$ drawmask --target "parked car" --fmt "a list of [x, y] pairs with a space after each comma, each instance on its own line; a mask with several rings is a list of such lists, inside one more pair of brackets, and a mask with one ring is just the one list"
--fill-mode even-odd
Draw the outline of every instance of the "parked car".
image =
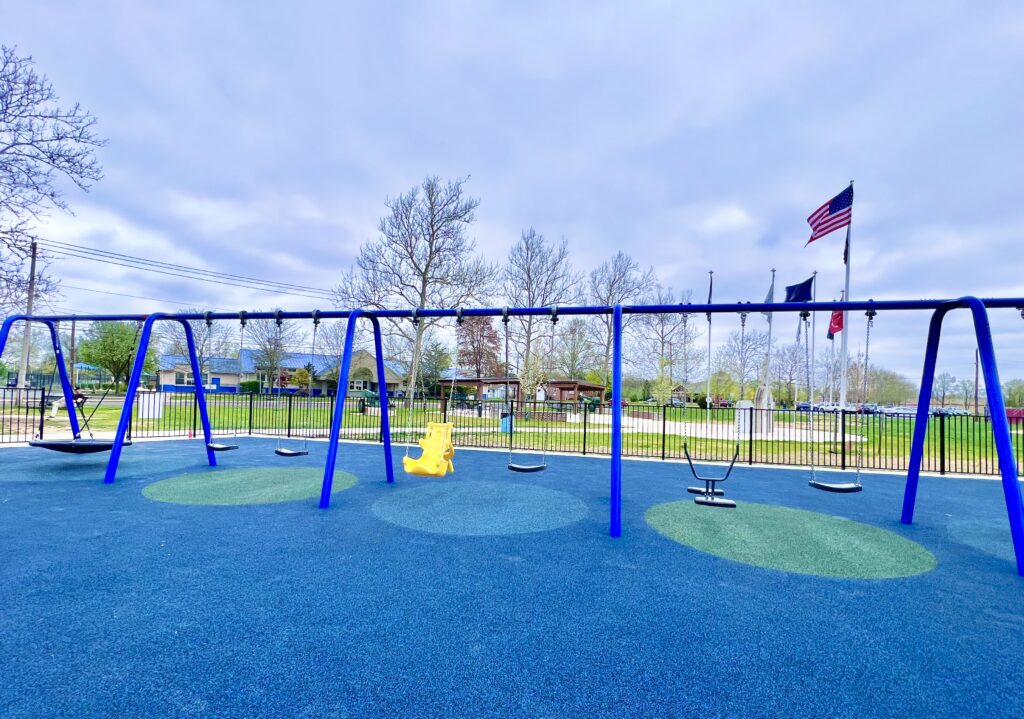
[[672, 397], [669, 401], [669, 405], [674, 408], [684, 408], [686, 405], [685, 401], [679, 398]]
[[884, 415], [892, 417], [911, 417], [916, 415], [916, 408], [908, 407], [898, 406], [896, 407], [888, 407], [884, 409]]
[[796, 402], [795, 409], [798, 411], [812, 411], [812, 404], [806, 401]]
[[866, 414], [878, 414], [882, 411], [878, 404], [870, 403], [864, 403], [859, 406], [859, 411]]
[[969, 416], [970, 412], [968, 410], [958, 407], [948, 406], [938, 408], [933, 411], [933, 414], [937, 415], [956, 416]]

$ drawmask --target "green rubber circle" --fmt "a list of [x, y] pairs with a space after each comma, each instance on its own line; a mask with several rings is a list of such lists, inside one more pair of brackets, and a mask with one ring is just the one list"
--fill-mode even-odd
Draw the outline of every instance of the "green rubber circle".
[[511, 482], [455, 479], [449, 482], [434, 482], [393, 492], [375, 502], [370, 509], [378, 518], [399, 526], [428, 533], [463, 536], [492, 536], [522, 534], [552, 530], [578, 522], [589, 513], [582, 500], [563, 491]]
[[[149, 484], [143, 490], [144, 496], [155, 501], [188, 505], [258, 505], [303, 500], [320, 496], [324, 470], [313, 468], [287, 468], [259, 467], [257, 468], [219, 469], [180, 475]], [[351, 488], [357, 483], [356, 476], [338, 470], [333, 477], [332, 494]]]
[[885, 579], [914, 576], [931, 570], [938, 564], [933, 554], [922, 546], [891, 531], [839, 517], [802, 510], [762, 504], [743, 502], [734, 509], [698, 506], [691, 501], [684, 500], [652, 506], [645, 514], [646, 522], [658, 532], [671, 540], [715, 556], [760, 567], [795, 573], [827, 577], [861, 579]]

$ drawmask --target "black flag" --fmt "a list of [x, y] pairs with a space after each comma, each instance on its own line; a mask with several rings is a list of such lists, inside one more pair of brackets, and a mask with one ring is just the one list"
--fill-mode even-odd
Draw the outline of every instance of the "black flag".
[[[713, 282], [713, 271], [709, 271], [709, 292], [708, 297], [707, 304], [712, 304]], [[711, 320], [711, 314], [709, 311], [706, 315], [707, 320], [710, 324]]]

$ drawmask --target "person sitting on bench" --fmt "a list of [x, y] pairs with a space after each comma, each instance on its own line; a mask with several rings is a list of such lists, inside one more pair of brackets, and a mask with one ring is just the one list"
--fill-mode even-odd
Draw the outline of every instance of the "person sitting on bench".
[[77, 385], [74, 389], [72, 397], [78, 411], [82, 411], [88, 398], [81, 389]]

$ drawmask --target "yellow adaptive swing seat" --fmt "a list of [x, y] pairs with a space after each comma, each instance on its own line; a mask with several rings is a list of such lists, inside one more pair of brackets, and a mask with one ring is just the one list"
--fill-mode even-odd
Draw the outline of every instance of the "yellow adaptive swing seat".
[[422, 476], [443, 477], [449, 472], [454, 472], [454, 466], [451, 460], [455, 452], [452, 439], [453, 423], [428, 422], [426, 434], [418, 443], [422, 451], [421, 457], [415, 458], [407, 456], [403, 458], [404, 470], [408, 473]]

